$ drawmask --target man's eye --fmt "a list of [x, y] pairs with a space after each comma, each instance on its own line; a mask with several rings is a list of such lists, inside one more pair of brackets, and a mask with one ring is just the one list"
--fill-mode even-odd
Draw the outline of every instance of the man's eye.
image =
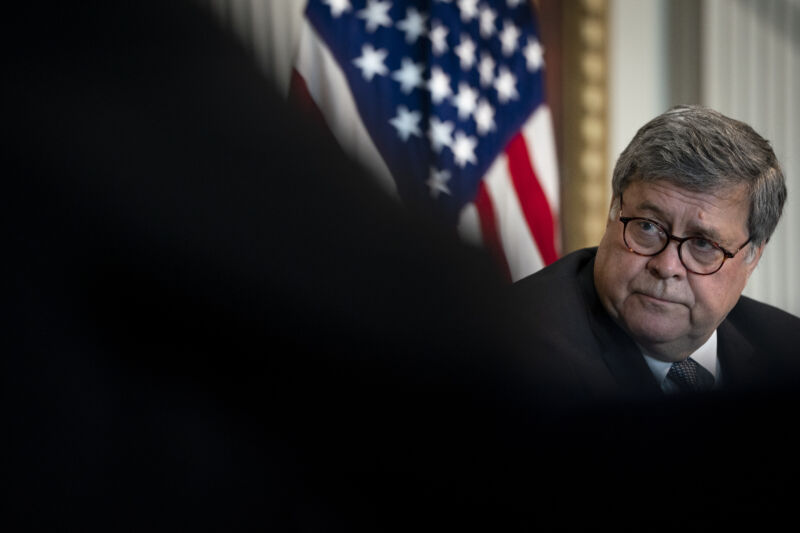
[[655, 224], [651, 222], [643, 220], [638, 221], [639, 229], [643, 232], [649, 234], [657, 234], [659, 231], [659, 227]]
[[700, 238], [691, 239], [691, 243], [694, 249], [705, 252], [714, 250], [715, 248], [712, 242], [708, 240]]

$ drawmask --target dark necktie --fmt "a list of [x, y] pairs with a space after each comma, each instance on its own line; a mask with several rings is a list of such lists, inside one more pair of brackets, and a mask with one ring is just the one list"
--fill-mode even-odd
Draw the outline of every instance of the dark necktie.
[[685, 360], [672, 364], [667, 376], [677, 385], [681, 392], [697, 392], [710, 390], [714, 384], [714, 376], [690, 357]]

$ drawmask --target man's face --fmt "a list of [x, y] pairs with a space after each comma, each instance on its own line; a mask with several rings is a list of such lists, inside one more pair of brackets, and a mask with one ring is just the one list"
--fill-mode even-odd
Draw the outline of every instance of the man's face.
[[[596, 288], [601, 301], [610, 315], [648, 354], [666, 361], [682, 360], [706, 341], [736, 303], [763, 250], [763, 245], [751, 262], [745, 262], [749, 251], [746, 246], [733, 259], [727, 259], [719, 271], [711, 275], [700, 275], [688, 272], [680, 261], [677, 242], [671, 241], [665, 250], [656, 256], [646, 257], [630, 252], [623, 242], [623, 225], [616, 217], [609, 222], [597, 253], [594, 274]], [[622, 209], [623, 216], [648, 218], [660, 223], [670, 233], [679, 237], [702, 236], [733, 252], [749, 238], [747, 227], [749, 200], [746, 187], [742, 185], [711, 193], [691, 192], [665, 181], [647, 182], [635, 181], [624, 191]]]

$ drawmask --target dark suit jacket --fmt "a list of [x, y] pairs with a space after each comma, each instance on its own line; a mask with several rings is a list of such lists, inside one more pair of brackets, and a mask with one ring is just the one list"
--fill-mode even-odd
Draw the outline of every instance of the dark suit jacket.
[[[659, 396], [661, 391], [639, 350], [631, 338], [612, 320], [603, 307], [596, 292], [593, 279], [596, 248], [587, 248], [568, 255], [547, 268], [518, 282], [515, 287], [515, 304], [523, 317], [528, 339], [537, 349], [537, 368], [553, 379], [553, 389], [577, 397]], [[738, 389], [776, 383], [795, 377], [795, 351], [800, 342], [800, 319], [778, 309], [743, 296], [718, 328], [718, 355], [722, 370], [724, 388]]]

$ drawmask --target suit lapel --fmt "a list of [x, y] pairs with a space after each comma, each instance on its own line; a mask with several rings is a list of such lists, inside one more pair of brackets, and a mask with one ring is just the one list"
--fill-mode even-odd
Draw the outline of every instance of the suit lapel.
[[634, 343], [607, 315], [594, 323], [595, 333], [602, 350], [602, 357], [608, 369], [623, 392], [630, 392], [638, 396], [649, 394], [661, 394], [662, 392], [652, 373], [635, 343]]
[[626, 394], [630, 393], [638, 396], [647, 395], [659, 395], [663, 393], [634, 341], [608, 316], [597, 295], [593, 280], [594, 258], [579, 272], [579, 281], [586, 304], [587, 315], [591, 328], [600, 348], [600, 354], [608, 370], [620, 391]]
[[763, 359], [758, 356], [758, 351], [736, 327], [731, 321], [725, 319], [718, 329], [718, 356], [722, 373], [723, 387], [738, 387], [747, 385], [766, 376], [768, 370], [763, 363]]

